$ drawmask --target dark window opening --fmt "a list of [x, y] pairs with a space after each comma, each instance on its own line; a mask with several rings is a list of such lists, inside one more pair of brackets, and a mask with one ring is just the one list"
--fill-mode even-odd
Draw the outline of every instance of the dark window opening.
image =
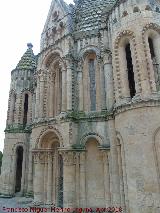
[[89, 70], [90, 86], [90, 95], [91, 107], [91, 111], [95, 111], [96, 109], [96, 89], [95, 74], [95, 60], [93, 59], [89, 59]]
[[11, 109], [11, 120], [13, 124], [15, 121], [15, 106], [16, 100], [16, 96], [14, 93], [13, 98], [14, 99], [10, 101], [12, 102]]
[[127, 44], [126, 49], [125, 47], [126, 55], [127, 65], [128, 75], [128, 79], [129, 83], [130, 95], [132, 99], [134, 97], [136, 93], [135, 86], [134, 74], [132, 60], [130, 45], [131, 44]]
[[151, 57], [152, 59], [155, 58], [154, 47], [153, 46], [153, 42], [151, 38], [148, 38], [148, 40], [150, 51]]
[[21, 185], [22, 171], [23, 154], [23, 149], [22, 147], [18, 147], [16, 153], [17, 157], [16, 170], [16, 180], [15, 189], [15, 193], [18, 192], [22, 191], [21, 190]]
[[24, 107], [24, 111], [23, 122], [23, 126], [25, 127], [27, 123], [27, 119], [28, 109], [28, 94], [25, 95]]

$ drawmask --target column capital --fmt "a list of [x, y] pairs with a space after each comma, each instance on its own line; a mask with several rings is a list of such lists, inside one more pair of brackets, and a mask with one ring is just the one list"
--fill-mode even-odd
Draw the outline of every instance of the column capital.
[[107, 163], [108, 154], [108, 150], [104, 149], [99, 150], [101, 151], [101, 155], [103, 160], [103, 163]]
[[63, 150], [65, 151], [62, 150], [59, 152], [62, 156], [64, 165], [69, 166], [76, 164], [75, 163], [76, 156], [75, 158], [75, 156], [76, 154], [77, 153], [71, 150]]
[[47, 160], [52, 161], [54, 157], [53, 151], [41, 150], [33, 150], [32, 152], [35, 165], [36, 164], [40, 163], [41, 164], [45, 163]]
[[108, 50], [106, 50], [103, 55], [103, 63], [106, 64], [111, 64], [112, 62], [112, 55], [110, 51]]
[[82, 152], [80, 152], [80, 164], [85, 164], [86, 152], [84, 151]]

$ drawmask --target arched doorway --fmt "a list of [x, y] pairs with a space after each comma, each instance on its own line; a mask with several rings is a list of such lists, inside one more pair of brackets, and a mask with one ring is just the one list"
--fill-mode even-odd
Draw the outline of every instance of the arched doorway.
[[105, 205], [105, 199], [104, 174], [103, 161], [103, 157], [101, 152], [98, 148], [98, 142], [93, 138], [94, 139], [90, 139], [87, 141], [86, 148], [87, 152], [86, 153], [86, 192], [87, 206], [90, 207], [104, 207]]
[[36, 202], [42, 202], [46, 204], [54, 204], [59, 207], [63, 207], [63, 161], [61, 155], [60, 155], [58, 150], [60, 146], [60, 144], [59, 139], [55, 133], [51, 131], [50, 133], [50, 131], [44, 135], [41, 139], [38, 149], [34, 150], [33, 149], [34, 157], [35, 170], [34, 185], [34, 198]]
[[19, 192], [21, 191], [21, 187], [22, 171], [23, 155], [23, 147], [19, 146], [16, 151], [16, 174], [15, 189], [15, 193]]

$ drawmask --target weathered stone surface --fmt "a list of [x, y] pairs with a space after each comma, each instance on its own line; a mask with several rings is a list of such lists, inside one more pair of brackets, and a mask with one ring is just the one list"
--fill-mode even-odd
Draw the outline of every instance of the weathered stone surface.
[[28, 45], [28, 49], [12, 74], [7, 120], [5, 142], [2, 166], [2, 173], [0, 177], [0, 193], [4, 196], [31, 196], [35, 205], [54, 205], [60, 207], [80, 208], [113, 207], [121, 207], [125, 213], [160, 213], [160, 88], [160, 16], [159, 11], [160, 5], [159, 1], [138, 0], [98, 0], [77, 0], [74, 5], [69, 6], [61, 0], [53, 0], [49, 14], [41, 37], [41, 50], [36, 59], [33, 53], [31, 44]]

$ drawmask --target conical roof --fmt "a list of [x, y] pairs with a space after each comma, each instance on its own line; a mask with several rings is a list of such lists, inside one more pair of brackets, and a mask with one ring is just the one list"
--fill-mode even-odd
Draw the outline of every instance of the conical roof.
[[16, 70], [32, 70], [34, 71], [36, 67], [36, 56], [34, 54], [32, 49], [33, 45], [30, 43], [27, 44], [28, 49], [27, 50], [24, 54], [16, 67]]

